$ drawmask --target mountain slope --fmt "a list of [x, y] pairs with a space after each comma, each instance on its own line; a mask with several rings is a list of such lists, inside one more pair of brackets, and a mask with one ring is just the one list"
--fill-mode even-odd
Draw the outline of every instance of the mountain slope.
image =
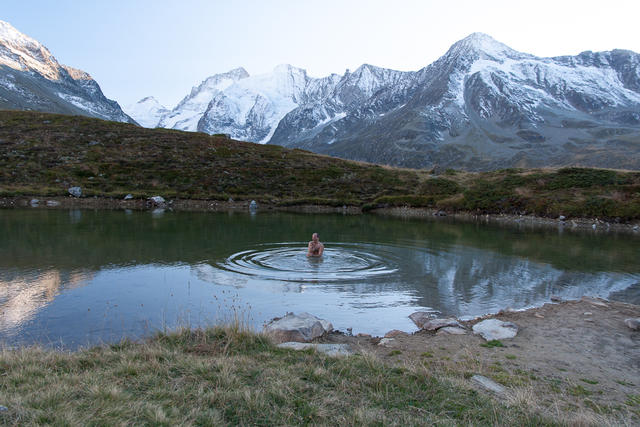
[[6, 22], [0, 21], [0, 109], [34, 110], [67, 114], [82, 115], [116, 121], [133, 122], [133, 120], [123, 112], [117, 102], [107, 99], [103, 94], [98, 84], [85, 72], [60, 64], [47, 48], [35, 40], [21, 33]]

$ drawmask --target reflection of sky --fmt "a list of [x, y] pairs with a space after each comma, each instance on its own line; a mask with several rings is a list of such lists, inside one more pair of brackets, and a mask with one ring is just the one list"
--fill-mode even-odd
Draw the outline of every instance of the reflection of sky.
[[353, 328], [354, 332], [381, 334], [391, 329], [415, 330], [407, 315], [419, 309], [436, 310], [448, 315], [465, 316], [477, 315], [507, 307], [520, 308], [543, 303], [554, 293], [569, 298], [587, 294], [606, 297], [609, 293], [625, 289], [640, 279], [639, 275], [616, 273], [595, 273], [563, 272], [548, 265], [471, 248], [457, 247], [438, 253], [418, 248], [381, 247], [381, 253], [395, 251], [394, 264], [398, 269], [394, 275], [343, 281], [292, 281], [270, 280], [262, 264], [257, 275], [223, 270], [208, 263], [163, 265], [153, 264], [103, 269], [91, 275], [84, 273], [62, 273], [51, 270], [0, 281], [0, 336], [8, 342], [61, 342], [68, 346], [147, 335], [155, 330], [180, 326], [205, 326], [239, 317], [257, 329], [267, 320], [285, 313], [306, 311], [329, 320], [339, 329]]
[[[415, 310], [441, 311], [444, 315], [475, 316], [509, 307], [523, 308], [547, 302], [552, 294], [575, 299], [585, 294], [604, 297], [640, 284], [640, 272], [634, 257], [639, 247], [631, 237], [601, 239], [588, 233], [580, 236], [510, 232], [497, 228], [480, 228], [459, 224], [393, 221], [377, 217], [266, 215], [255, 216], [146, 212], [32, 211], [0, 212], [5, 239], [0, 241], [0, 344], [21, 342], [62, 343], [68, 346], [142, 336], [164, 328], [208, 325], [240, 317], [259, 329], [264, 321], [285, 313], [306, 311], [331, 321], [337, 329], [380, 334], [392, 329], [415, 330], [407, 316]], [[326, 254], [322, 260], [306, 258], [306, 241], [279, 242], [281, 237], [293, 240], [311, 228], [339, 241], [326, 241]]]

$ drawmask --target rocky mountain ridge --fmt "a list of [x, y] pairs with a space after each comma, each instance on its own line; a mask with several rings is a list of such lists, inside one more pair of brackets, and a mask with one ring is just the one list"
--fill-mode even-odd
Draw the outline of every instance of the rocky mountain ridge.
[[34, 39], [21, 33], [7, 22], [0, 21], [0, 109], [32, 110], [57, 113], [82, 115], [109, 120], [134, 123], [133, 119], [124, 113], [117, 102], [107, 99], [103, 94], [97, 82], [86, 72], [59, 63], [46, 47]]
[[[194, 89], [182, 102], [158, 121], [158, 126], [213, 133], [226, 133], [237, 139], [308, 149], [315, 152], [351, 159], [409, 167], [449, 167], [483, 170], [507, 167], [529, 167], [574, 165], [640, 169], [640, 55], [630, 51], [584, 52], [576, 56], [542, 58], [515, 50], [482, 33], [474, 33], [456, 43], [437, 61], [416, 72], [401, 72], [365, 64], [352, 72], [320, 78], [309, 77], [305, 70], [286, 65], [279, 66], [271, 73], [252, 77], [243, 69], [233, 70], [223, 86], [206, 82], [224, 80], [225, 74], [213, 76]], [[168, 119], [185, 115], [190, 115], [186, 126]]]

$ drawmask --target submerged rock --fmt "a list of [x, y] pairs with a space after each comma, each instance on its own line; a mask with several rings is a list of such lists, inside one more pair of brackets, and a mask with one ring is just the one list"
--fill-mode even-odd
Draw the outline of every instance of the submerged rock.
[[37, 207], [39, 204], [39, 200], [37, 199], [31, 199], [30, 201], [30, 205], [34, 207]]
[[76, 186], [68, 188], [68, 193], [74, 197], [80, 197], [82, 196], [82, 192], [81, 187]]
[[345, 356], [350, 355], [354, 353], [348, 344], [320, 344], [312, 343], [290, 342], [283, 342], [285, 343], [278, 344], [277, 347], [282, 348], [286, 348], [296, 350], [305, 350], [310, 348], [314, 349], [319, 352], [326, 354], [330, 356]]
[[275, 341], [279, 343], [288, 342], [308, 342], [325, 334], [333, 330], [332, 323], [305, 312], [297, 315], [290, 313], [279, 319], [275, 319], [265, 325], [263, 329], [264, 333], [269, 336]]
[[472, 329], [475, 334], [480, 334], [486, 341], [514, 338], [517, 334], [518, 330], [518, 326], [511, 322], [506, 322], [495, 319], [486, 319], [474, 325]]
[[250, 202], [249, 209], [253, 211], [254, 211], [258, 209], [257, 201], [253, 200]]

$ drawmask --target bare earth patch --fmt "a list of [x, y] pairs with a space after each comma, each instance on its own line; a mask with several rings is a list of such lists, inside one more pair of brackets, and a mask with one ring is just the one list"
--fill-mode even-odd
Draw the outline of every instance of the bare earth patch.
[[640, 318], [640, 306], [585, 297], [582, 301], [570, 301], [517, 312], [506, 312], [487, 317], [515, 323], [521, 328], [515, 338], [489, 343], [471, 331], [471, 326], [483, 319], [461, 322], [468, 330], [467, 335], [451, 335], [434, 332], [420, 331], [410, 335], [397, 335], [391, 339], [351, 337], [334, 335], [328, 339], [335, 342], [349, 342], [360, 351], [373, 353], [390, 365], [425, 365], [460, 384], [491, 394], [471, 380], [472, 375], [480, 374], [506, 387], [506, 393], [494, 396], [499, 400], [525, 406], [555, 419], [588, 424], [635, 424], [640, 422], [640, 331], [633, 331], [623, 323], [626, 318]]

